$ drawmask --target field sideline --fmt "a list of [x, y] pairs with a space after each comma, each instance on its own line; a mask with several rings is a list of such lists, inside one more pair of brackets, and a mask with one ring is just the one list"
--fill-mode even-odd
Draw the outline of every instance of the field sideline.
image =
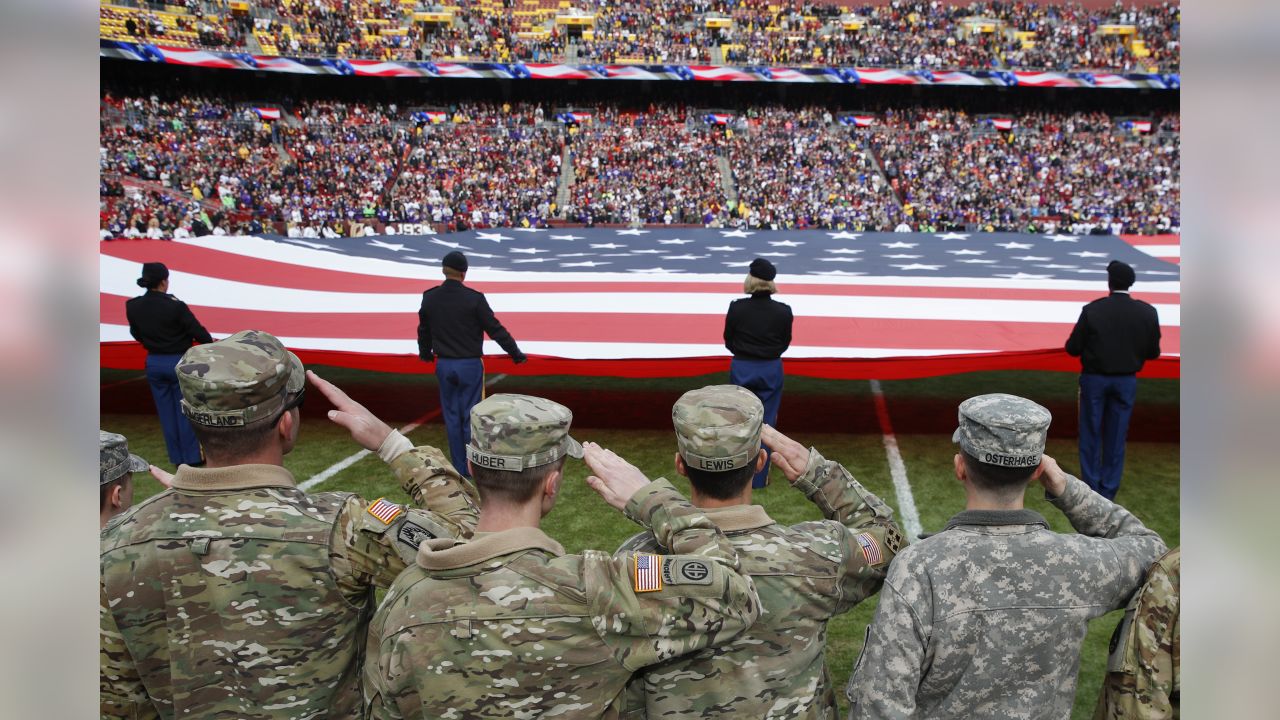
[[[963, 490], [952, 474], [950, 433], [956, 423], [956, 405], [967, 396], [996, 391], [1021, 394], [1045, 405], [1055, 414], [1048, 450], [1069, 473], [1077, 470], [1074, 415], [1076, 376], [1068, 373], [999, 372], [880, 383], [924, 532], [938, 531], [964, 504]], [[688, 485], [671, 469], [675, 444], [670, 425], [670, 405], [684, 390], [727, 380], [727, 373], [695, 378], [644, 380], [565, 377], [505, 377], [493, 385], [491, 392], [525, 392], [557, 399], [575, 411], [575, 437], [611, 448], [653, 477], [665, 476], [687, 493]], [[787, 379], [778, 429], [845, 465], [868, 488], [899, 509], [869, 382]], [[1179, 503], [1178, 380], [1141, 380], [1124, 479], [1118, 499], [1173, 546], [1180, 544]], [[572, 553], [586, 548], [613, 549], [639, 528], [608, 507], [584, 484], [585, 466], [570, 461], [560, 502], [543, 526]], [[102, 428], [127, 435], [132, 451], [170, 470], [146, 383], [138, 371], [101, 372]], [[439, 407], [433, 375], [389, 375], [330, 368], [314, 368], [393, 424], [404, 425]], [[298, 447], [286, 459], [286, 465], [301, 483], [360, 450], [325, 414], [327, 403], [314, 391], [308, 393]], [[874, 598], [829, 624], [828, 663], [837, 686], [842, 688], [859, 651], [876, 603]], [[1074, 720], [1090, 718], [1100, 684], [1109, 636], [1119, 618], [1118, 611], [1096, 621], [1089, 630], [1082, 657]], [[408, 500], [376, 457], [363, 457], [318, 485], [313, 491], [345, 490], [373, 499], [383, 495], [400, 502]], [[820, 517], [815, 508], [775, 472], [770, 486], [753, 497], [779, 522], [792, 523]], [[1065, 519], [1033, 487], [1026, 505], [1044, 515], [1056, 531], [1071, 531]], [[415, 444], [445, 445], [444, 428], [436, 418], [408, 435]], [[148, 497], [160, 488], [152, 479], [138, 476], [137, 499]]]

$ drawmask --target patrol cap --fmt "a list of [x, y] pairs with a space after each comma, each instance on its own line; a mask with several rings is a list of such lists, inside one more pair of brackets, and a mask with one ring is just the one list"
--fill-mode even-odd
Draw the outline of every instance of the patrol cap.
[[140, 457], [129, 452], [126, 438], [118, 434], [104, 431], [100, 429], [100, 486], [118, 479], [127, 474], [148, 470], [148, 463]]
[[471, 412], [471, 442], [467, 447], [467, 456], [473, 466], [508, 471], [518, 471], [551, 463], [565, 456], [581, 459], [583, 451], [582, 445], [568, 434], [573, 414], [567, 407], [547, 399], [517, 394], [493, 394], [474, 406]]
[[996, 466], [1033, 468], [1039, 465], [1046, 444], [1047, 430], [1051, 421], [1051, 413], [1041, 405], [1021, 397], [1007, 394], [995, 393], [969, 398], [960, 404], [958, 413], [959, 425], [953, 435], [953, 442], [958, 443], [964, 451], [982, 463]]
[[192, 347], [180, 359], [176, 371], [182, 395], [182, 411], [193, 423], [211, 427], [242, 426], [259, 420], [277, 417], [288, 401], [297, 397], [304, 390], [305, 376], [303, 367], [296, 355], [286, 349], [276, 337], [263, 331], [244, 330], [222, 340]]
[[764, 410], [760, 400], [751, 392], [742, 387], [734, 385], [713, 385], [686, 392], [673, 406], [672, 417], [680, 453], [688, 467], [704, 471], [722, 472], [741, 468], [754, 461], [761, 446], [761, 434]]

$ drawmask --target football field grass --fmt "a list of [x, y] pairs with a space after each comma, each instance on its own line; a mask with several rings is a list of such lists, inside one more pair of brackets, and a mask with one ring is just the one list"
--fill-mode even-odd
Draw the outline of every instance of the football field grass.
[[[938, 531], [964, 504], [964, 492], [951, 470], [955, 446], [949, 441], [958, 402], [971, 395], [997, 391], [1020, 394], [1043, 403], [1055, 413], [1048, 450], [1068, 472], [1078, 472], [1074, 431], [1075, 375], [1005, 372], [883, 382], [883, 391], [924, 532]], [[575, 437], [613, 449], [653, 478], [666, 477], [687, 494], [689, 484], [673, 472], [675, 441], [670, 426], [670, 405], [684, 390], [727, 379], [717, 376], [639, 381], [604, 378], [503, 378], [493, 385], [491, 392], [525, 392], [555, 398], [575, 410]], [[899, 508], [868, 382], [788, 378], [778, 429], [846, 466], [858, 480], [895, 508]], [[1123, 481], [1118, 499], [1173, 546], [1179, 545], [1179, 446], [1177, 441], [1178, 381], [1142, 380]], [[570, 460], [558, 505], [543, 525], [570, 553], [589, 548], [612, 550], [640, 528], [606, 505], [584, 484], [585, 466]], [[127, 435], [132, 451], [171, 471], [146, 385], [135, 372], [103, 371], [101, 428]], [[431, 375], [383, 375], [317, 367], [318, 373], [344, 387], [394, 425], [406, 424], [439, 406]], [[298, 446], [284, 461], [300, 483], [360, 450], [325, 414], [328, 404], [315, 391], [308, 393]], [[873, 597], [829, 625], [827, 661], [841, 695], [877, 601]], [[1090, 718], [1103, 675], [1108, 639], [1121, 614], [1114, 612], [1092, 623], [1082, 654], [1074, 719]], [[353, 491], [371, 500], [383, 496], [401, 503], [408, 499], [376, 456], [366, 456], [313, 489]], [[778, 522], [791, 523], [820, 518], [816, 508], [774, 471], [771, 485], [753, 496]], [[1072, 531], [1064, 517], [1045, 501], [1037, 487], [1027, 493], [1027, 506], [1045, 516], [1056, 532]], [[446, 447], [444, 429], [437, 418], [408, 434], [413, 443]], [[160, 490], [152, 479], [139, 474], [135, 494], [140, 500]]]

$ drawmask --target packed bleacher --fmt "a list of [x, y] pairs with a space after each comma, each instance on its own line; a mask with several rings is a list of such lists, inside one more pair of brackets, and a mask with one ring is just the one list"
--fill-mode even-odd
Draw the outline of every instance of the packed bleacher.
[[[430, 6], [409, 0], [252, 0], [247, 12], [207, 11], [223, 3], [175, 2], [162, 11], [107, 4], [100, 6], [100, 34], [104, 39], [241, 51], [269, 55], [314, 55], [388, 60], [817, 65], [940, 69], [971, 68], [1177, 72], [1180, 54], [1180, 4], [1171, 2], [1089, 9], [1076, 2], [973, 2], [965, 5], [915, 0], [860, 5], [854, 0], [627, 0], [618, 3], [577, 0], [457, 0]], [[572, 14], [586, 19], [569, 23]]]
[[103, 238], [273, 232], [301, 237], [331, 237], [374, 232], [397, 222], [430, 223], [443, 230], [552, 224], [685, 224], [721, 227], [939, 230], [944, 229], [1157, 233], [1179, 230], [1179, 120], [1176, 113], [1135, 121], [1099, 113], [1027, 113], [995, 119], [952, 110], [890, 109], [870, 114], [869, 127], [851, 127], [848, 114], [817, 107], [752, 106], [737, 112], [709, 112], [686, 106], [624, 107], [601, 104], [578, 109], [576, 122], [561, 122], [568, 113], [536, 104], [471, 103], [436, 109], [314, 100], [276, 109], [245, 106], [204, 97], [105, 97], [102, 102], [100, 157]]

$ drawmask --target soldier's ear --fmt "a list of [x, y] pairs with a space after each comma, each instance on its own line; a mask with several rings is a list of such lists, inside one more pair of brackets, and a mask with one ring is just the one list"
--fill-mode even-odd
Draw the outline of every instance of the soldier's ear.
[[768, 460], [768, 453], [762, 448], [758, 451], [754, 471], [758, 473], [764, 468], [766, 463]]
[[679, 475], [687, 477], [688, 476], [687, 467], [682, 457], [679, 452], [675, 452], [674, 459], [675, 469]]
[[955, 453], [953, 460], [957, 480], [963, 481], [967, 480], [967, 468], [961, 453]]
[[547, 475], [544, 480], [543, 491], [544, 496], [550, 499], [554, 498], [558, 495], [562, 474], [562, 470], [554, 470]]

